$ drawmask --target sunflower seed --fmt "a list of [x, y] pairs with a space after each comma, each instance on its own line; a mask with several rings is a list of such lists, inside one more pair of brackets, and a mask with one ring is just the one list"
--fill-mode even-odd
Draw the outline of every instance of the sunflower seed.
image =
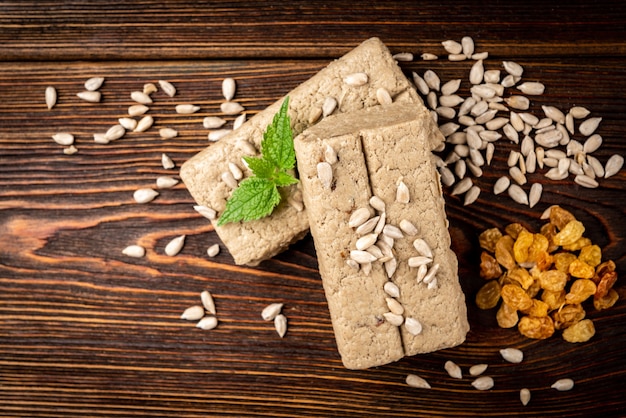
[[393, 239], [399, 239], [403, 238], [403, 234], [400, 228], [390, 224], [386, 224], [383, 228], [383, 229], [382, 233], [386, 236], [387, 236]]
[[472, 376], [478, 376], [482, 374], [488, 368], [488, 364], [477, 364], [472, 366], [471, 366], [469, 370], [469, 374]]
[[400, 293], [399, 287], [394, 283], [390, 281], [387, 281], [383, 287], [385, 293], [392, 297], [396, 298], [399, 297]]
[[361, 235], [366, 234], [374, 230], [375, 228], [379, 223], [381, 219], [381, 216], [376, 216], [370, 219], [369, 219], [360, 225], [356, 228], [355, 232], [357, 235]]
[[503, 61], [502, 63], [504, 68], [507, 73], [514, 76], [521, 77], [523, 73], [523, 67], [515, 62], [511, 61]]
[[174, 97], [176, 94], [176, 89], [173, 84], [165, 80], [159, 80], [158, 82], [162, 90], [166, 95], [170, 97]]
[[477, 60], [472, 66], [470, 70], [469, 76], [469, 80], [471, 84], [475, 85], [480, 84], [483, 80], [484, 74], [484, 70], [483, 61], [481, 60]]
[[129, 106], [128, 111], [129, 116], [133, 117], [142, 115], [146, 113], [149, 109], [150, 108], [142, 104], [136, 104], [138, 105], [133, 105]]
[[[430, 108], [434, 110], [438, 107], [438, 100], [435, 91], [432, 91], [427, 94], [426, 99], [426, 103]], [[435, 122], [439, 121], [438, 120], [438, 116], [435, 112], [431, 112], [431, 114]]]
[[142, 204], [147, 203], [155, 199], [159, 194], [158, 192], [153, 189], [149, 188], [141, 188], [136, 190], [133, 194], [133, 198], [137, 203]]
[[494, 387], [494, 379], [488, 376], [481, 376], [474, 380], [471, 384], [475, 389], [480, 390], [488, 390]]
[[149, 95], [157, 91], [158, 90], [155, 84], [151, 83], [145, 83], [143, 87], [143, 93]]
[[429, 284], [434, 280], [436, 280], [436, 274], [441, 266], [437, 263], [436, 263], [428, 269], [428, 271], [424, 277], [422, 279], [424, 283]]
[[579, 131], [582, 135], [587, 136], [589, 136], [593, 134], [599, 125], [603, 118], [599, 117], [593, 117], [588, 119], [587, 119], [580, 124], [579, 127]]
[[530, 103], [529, 99], [524, 96], [517, 95], [513, 95], [503, 100], [511, 107], [520, 110], [526, 110], [530, 107]]
[[561, 158], [558, 162], [557, 168], [559, 172], [563, 173], [567, 173], [569, 171], [570, 163], [571, 165], [571, 160], [567, 158], [563, 158], [562, 160]]
[[447, 82], [441, 86], [441, 94], [445, 96], [447, 96], [455, 94], [459, 88], [461, 83], [461, 79], [454, 79]]
[[551, 385], [551, 388], [555, 389], [559, 391], [566, 391], [571, 390], [574, 386], [574, 382], [572, 379], [566, 378], [564, 379], [560, 379]]
[[[454, 107], [458, 105], [463, 102], [464, 102], [464, 99], [459, 96], [455, 94], [450, 94], [452, 95], [443, 95], [439, 97], [439, 103], [441, 106], [448, 107]], [[434, 106], [435, 109], [438, 106]]]
[[354, 228], [358, 227], [368, 220], [371, 214], [369, 208], [359, 208], [352, 213], [349, 219], [348, 224], [349, 227]]
[[459, 179], [463, 179], [465, 176], [467, 169], [467, 165], [465, 160], [459, 159], [455, 164], [455, 173]]
[[219, 117], [205, 117], [203, 120], [203, 124], [204, 128], [209, 129], [216, 129], [220, 128], [225, 124], [228, 122], [224, 119]]
[[502, 136], [501, 134], [496, 131], [490, 130], [485, 130], [478, 133], [480, 138], [485, 141], [490, 142], [494, 142], [501, 138]]
[[539, 183], [534, 183], [531, 187], [530, 191], [529, 192], [529, 207], [534, 207], [539, 201], [541, 197], [543, 186]]
[[451, 192], [451, 195], [454, 196], [458, 195], [463, 194], [469, 190], [473, 185], [473, 181], [470, 177], [466, 177], [456, 184]]
[[360, 86], [364, 85], [368, 82], [369, 78], [368, 78], [367, 74], [360, 72], [359, 73], [355, 73], [347, 75], [344, 79], [344, 83], [345, 83], [350, 86]]
[[226, 171], [221, 174], [221, 180], [229, 187], [233, 189], [237, 188], [238, 187], [238, 183], [231, 172], [230, 171]]
[[214, 315], [216, 314], [216, 310], [214, 300], [210, 292], [206, 290], [205, 290], [201, 292], [200, 296], [202, 304], [205, 310], [209, 313]]
[[425, 96], [429, 93], [430, 89], [428, 85], [424, 79], [418, 74], [416, 72], [412, 72], [412, 76], [415, 86], [416, 84], [417, 89], [421, 94]]
[[424, 53], [420, 56], [424, 61], [437, 60], [438, 58], [438, 56], [434, 54], [430, 53]]
[[385, 300], [388, 307], [391, 313], [393, 313], [397, 315], [402, 315], [404, 312], [404, 307], [396, 299], [389, 297], [388, 296]]
[[432, 258], [423, 256], [416, 256], [414, 257], [410, 257], [407, 262], [409, 267], [413, 268], [422, 266], [423, 265], [431, 263], [433, 261]]
[[455, 363], [453, 361], [447, 360], [444, 365], [444, 369], [446, 370], [450, 377], [458, 379], [462, 379], [462, 371], [460, 367]]
[[162, 167], [165, 169], [171, 169], [175, 167], [175, 165], [173, 161], [167, 154], [163, 153], [161, 157], [161, 159]]
[[321, 183], [324, 188], [330, 189], [332, 184], [333, 176], [332, 168], [330, 164], [326, 162], [321, 162], [317, 164], [317, 176]]
[[517, 88], [524, 93], [530, 95], [540, 95], [544, 93], [545, 87], [542, 83], [538, 82], [525, 82], [523, 83], [518, 85]]
[[87, 91], [94, 91], [99, 89], [102, 85], [105, 79], [102, 77], [92, 77], [85, 81], [84, 86]]
[[481, 191], [479, 187], [477, 186], [472, 186], [466, 193], [464, 197], [464, 200], [463, 205], [465, 206], [469, 205], [473, 203], [477, 200], [479, 196]]
[[456, 41], [452, 40], [446, 40], [441, 43], [444, 48], [448, 53], [453, 54], [459, 54], [463, 52], [462, 44]]
[[404, 317], [402, 315], [396, 314], [392, 312], [387, 312], [383, 314], [384, 319], [392, 325], [396, 326], [400, 326], [402, 325], [404, 321]]
[[274, 319], [274, 323], [276, 331], [280, 337], [280, 339], [284, 337], [287, 331], [287, 320], [286, 316], [282, 314], [278, 314]]
[[66, 155], [73, 155], [77, 153], [78, 151], [78, 150], [74, 145], [70, 145], [70, 146], [63, 149], [63, 153]]
[[495, 146], [494, 144], [490, 142], [491, 143], [487, 143], [486, 147], [485, 158], [487, 165], [490, 165], [494, 155], [495, 150]]
[[130, 257], [139, 258], [143, 257], [146, 253], [145, 248], [139, 245], [130, 245], [123, 249], [122, 252], [125, 255]]
[[179, 183], [180, 182], [176, 179], [172, 177], [166, 176], [159, 176], [156, 180], [156, 187], [159, 189], [165, 189], [174, 187], [175, 185]]
[[498, 83], [500, 80], [500, 70], [486, 70], [483, 77], [485, 82], [490, 83]]
[[418, 284], [421, 283], [428, 272], [428, 268], [427, 264], [424, 264], [420, 266], [419, 265], [418, 270], [416, 276], [416, 281]]
[[369, 204], [375, 209], [381, 212], [385, 212], [385, 204], [383, 200], [377, 196], [372, 196], [369, 200]]
[[574, 119], [571, 113], [568, 112], [565, 117], [565, 124], [566, 128], [571, 135], [574, 135], [575, 131]]
[[144, 105], [153, 103], [153, 102], [150, 96], [142, 91], [133, 91], [130, 96], [132, 100], [136, 102]]
[[[549, 178], [549, 179], [557, 181], [558, 180], [563, 180], [568, 177], [568, 173], [567, 171], [563, 172], [558, 169], [558, 167], [553, 167], [545, 173], [545, 177]], [[546, 158], [543, 162], [547, 162], [548, 158]]]
[[486, 122], [485, 127], [490, 131], [496, 131], [504, 126], [508, 123], [509, 123], [509, 119], [507, 118], [502, 117], [498, 117]]
[[356, 249], [359, 250], [365, 251], [366, 250], [370, 247], [375, 244], [378, 238], [378, 234], [371, 233], [369, 234], [364, 235], [357, 240], [355, 244]]
[[376, 261], [377, 259], [378, 258], [369, 252], [362, 250], [351, 250], [350, 253], [350, 258], [360, 264], [370, 263]]
[[107, 138], [106, 140], [105, 134], [101, 133], [95, 133], [94, 135], [93, 133], [94, 141], [95, 143], [102, 144], [107, 144], [110, 142]]
[[324, 117], [328, 116], [334, 112], [338, 104], [336, 99], [333, 97], [326, 97], [322, 105], [322, 113], [323, 117]]
[[100, 102], [101, 98], [101, 93], [97, 91], [84, 91], [82, 92], [76, 93], [78, 97], [83, 100], [92, 103], [96, 103]]
[[236, 90], [236, 83], [234, 79], [232, 78], [225, 78], [222, 82], [222, 93], [224, 98], [228, 101], [232, 100], [234, 98]]
[[521, 350], [513, 348], [506, 348], [499, 350], [499, 351], [503, 359], [511, 363], [520, 363], [523, 359], [523, 353]]
[[599, 185], [597, 181], [589, 176], [584, 174], [575, 175], [574, 182], [584, 187], [589, 188], [597, 188]]
[[509, 175], [514, 181], [520, 185], [522, 185], [526, 184], [527, 180], [525, 175], [523, 174], [518, 166], [514, 166], [509, 168]]
[[562, 138], [562, 133], [555, 129], [551, 129], [551, 130], [540, 133], [534, 136], [535, 142], [540, 145], [547, 148], [553, 148], [559, 145]]
[[135, 119], [128, 117], [118, 118], [118, 123], [127, 130], [131, 131], [135, 129], [137, 125], [137, 121]]
[[575, 175], [575, 176], [580, 175], [585, 175], [595, 180], [596, 174], [593, 168], [585, 161], [582, 162], [582, 165], [576, 161], [572, 160], [570, 164], [569, 172]]
[[471, 58], [474, 53], [474, 48], [475, 48], [473, 39], [469, 36], [464, 36], [461, 40], [462, 51], [461, 51], [467, 58]]
[[570, 109], [569, 113], [571, 114], [573, 118], [578, 119], [582, 119], [586, 117], [590, 114], [590, 111], [584, 107], [580, 106], [575, 106]]
[[604, 172], [604, 178], [608, 178], [616, 174], [620, 171], [623, 166], [624, 162], [624, 158], [620, 155], [614, 153], [608, 160], [605, 166]]
[[203, 306], [199, 305], [195, 305], [185, 309], [185, 310], [181, 315], [180, 319], [182, 319], [192, 321], [196, 321], [202, 318], [205, 314], [205, 312]]
[[45, 90], [45, 101], [46, 105], [49, 110], [53, 108], [56, 105], [57, 101], [57, 93], [56, 89], [52, 86], [48, 86]]
[[154, 121], [153, 117], [149, 115], [147, 115], [140, 119], [137, 123], [137, 125], [133, 132], [144, 132], [150, 128], [153, 125]]
[[66, 146], [72, 145], [74, 142], [74, 137], [72, 134], [68, 133], [58, 133], [53, 135], [52, 134], [52, 138], [57, 144], [61, 145]]
[[508, 193], [511, 198], [515, 201], [520, 204], [528, 205], [529, 204], [527, 195], [526, 194], [524, 190], [519, 186], [515, 184], [511, 184], [508, 189]]
[[439, 91], [440, 89], [440, 79], [438, 75], [432, 70], [427, 70], [424, 74], [423, 78], [426, 83], [431, 90]]
[[393, 55], [393, 57], [396, 61], [407, 62], [413, 61], [414, 57], [412, 53], [408, 52], [404, 52], [400, 53], [397, 53]]
[[524, 112], [523, 113], [519, 113], [519, 117], [526, 123], [532, 126], [535, 126], [539, 121], [539, 119], [534, 115], [530, 113]]
[[181, 235], [171, 240], [165, 247], [164, 251], [166, 255], [171, 256], [176, 256], [182, 249], [183, 248], [186, 236], [185, 235]]
[[179, 132], [174, 129], [170, 128], [162, 128], [159, 130], [159, 134], [162, 139], [171, 139], [177, 137], [178, 133]]
[[180, 105], [176, 105], [175, 109], [176, 113], [181, 114], [192, 114], [200, 110], [200, 107], [196, 105], [190, 104], [178, 104]]
[[502, 80], [500, 84], [504, 87], [507, 88], [513, 87], [516, 84], [521, 80], [521, 77], [508, 74]]
[[362, 273], [366, 276], [369, 276], [371, 272], [372, 268], [372, 263], [363, 263], [365, 264], [360, 264], [360, 269]]
[[440, 106], [435, 109], [435, 110], [437, 114], [443, 118], [449, 119], [453, 119], [456, 115], [456, 111], [452, 108], [450, 107]]
[[396, 202], [404, 204], [408, 204], [410, 201], [410, 193], [407, 185], [402, 181], [401, 180], [398, 184], [396, 192]]
[[126, 131], [123, 126], [119, 125], [121, 124], [116, 124], [109, 128], [104, 135], [105, 139], [109, 141], [113, 141], [119, 139], [124, 135]]
[[273, 303], [268, 305], [262, 310], [261, 315], [262, 319], [266, 321], [271, 321], [275, 319], [278, 314], [280, 314], [281, 311], [283, 307], [283, 303]]
[[229, 101], [221, 103], [220, 108], [222, 113], [226, 115], [236, 115], [244, 111], [245, 110], [243, 106], [237, 102], [232, 101]]
[[520, 391], [520, 399], [521, 403], [525, 406], [529, 403], [531, 396], [530, 390], [526, 388], [522, 388]]
[[450, 187], [455, 181], [454, 175], [450, 169], [446, 167], [441, 167], [439, 171], [440, 171], [441, 182], [446, 186]]
[[218, 324], [218, 319], [214, 316], [207, 316], [203, 318], [196, 324], [196, 328], [197, 327], [203, 330], [210, 330], [216, 328]]
[[431, 387], [429, 383], [424, 379], [414, 374], [408, 374], [406, 378], [406, 382], [408, 386], [415, 388], [426, 389], [430, 389]]
[[542, 105], [542, 109], [543, 109], [545, 115], [553, 121], [557, 123], [564, 124], [565, 122], [565, 116], [563, 112], [557, 108], [553, 106], [550, 106]]
[[484, 60], [488, 58], [489, 54], [486, 50], [485, 52], [475, 53], [471, 55], [471, 59], [474, 60]]
[[220, 247], [218, 243], [212, 245], [207, 248], [207, 255], [210, 257], [215, 257], [220, 251]]
[[476, 95], [481, 98], [486, 99], [491, 99], [495, 97], [496, 95], [496, 91], [492, 88], [489, 86], [483, 84], [479, 84], [477, 85], [473, 85], [470, 89], [471, 93]]
[[219, 140], [225, 136], [232, 132], [232, 130], [230, 129], [219, 129], [209, 132], [209, 133], [207, 137], [209, 141], [214, 142]]
[[494, 185], [493, 192], [497, 195], [507, 190], [510, 184], [510, 179], [507, 177], [503, 176], [498, 179]]
[[407, 317], [404, 322], [404, 325], [406, 329], [409, 333], [413, 335], [418, 335], [422, 333], [423, 327], [419, 320], [416, 319], [411, 317]]
[[585, 154], [589, 154], [595, 152], [601, 145], [603, 141], [603, 138], [598, 134], [593, 134], [585, 141], [582, 150], [574, 150], [577, 151], [572, 154], [572, 155], [579, 151], [583, 151]]
[[600, 178], [604, 177], [605, 173], [604, 168], [598, 159], [590, 155], [585, 156], [589, 165], [593, 171], [596, 177]]

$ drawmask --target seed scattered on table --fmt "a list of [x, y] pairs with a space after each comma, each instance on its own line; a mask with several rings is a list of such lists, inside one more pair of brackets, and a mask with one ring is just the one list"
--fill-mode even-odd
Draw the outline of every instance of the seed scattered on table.
[[513, 348], [506, 348], [500, 350], [500, 353], [503, 359], [511, 363], [521, 363], [523, 359], [523, 353], [521, 350]]
[[276, 331], [282, 339], [285, 335], [287, 331], [287, 320], [286, 316], [282, 314], [278, 314], [274, 319], [274, 323]]
[[217, 256], [220, 251], [220, 247], [218, 243], [212, 245], [207, 248], [207, 255], [212, 258], [213, 257]]
[[488, 366], [487, 364], [478, 364], [471, 366], [469, 370], [469, 374], [472, 376], [478, 376], [485, 372], [487, 370]]
[[175, 163], [173, 161], [167, 154], [163, 153], [161, 157], [162, 167], [165, 169], [172, 169], [175, 167]]
[[414, 374], [408, 374], [406, 378], [406, 382], [408, 386], [415, 388], [430, 389], [431, 385], [424, 379]]
[[236, 83], [234, 79], [229, 77], [230, 78], [225, 78], [222, 82], [222, 93], [226, 101], [230, 101], [234, 98], [236, 90]]
[[278, 302], [267, 305], [262, 311], [261, 314], [262, 319], [266, 321], [270, 321], [274, 320], [277, 315], [280, 314], [283, 307], [283, 303], [279, 303]]
[[144, 247], [143, 247], [139, 245], [130, 245], [123, 249], [122, 252], [124, 255], [135, 258], [140, 258], [144, 256], [146, 252]]
[[171, 257], [175, 256], [180, 253], [184, 245], [185, 240], [186, 236], [185, 235], [181, 235], [171, 240], [165, 247], [164, 251], [167, 256], [171, 256]]
[[204, 307], [200, 305], [195, 305], [186, 309], [182, 314], [180, 318], [185, 320], [194, 321], [200, 320], [200, 319], [204, 317], [205, 313]]
[[72, 145], [74, 142], [74, 135], [73, 135], [69, 133], [57, 133], [52, 136], [52, 138], [56, 143], [60, 145], [67, 146]]
[[160, 86], [162, 91], [168, 96], [170, 97], [174, 97], [175, 96], [177, 91], [174, 85], [171, 83], [165, 80], [159, 80], [158, 82]]
[[137, 203], [142, 204], [148, 203], [155, 199], [159, 194], [158, 192], [151, 188], [141, 188], [136, 190], [133, 194], [134, 199]]
[[45, 91], [45, 101], [46, 105], [49, 110], [51, 109], [56, 105], [57, 101], [57, 93], [56, 88], [52, 86], [48, 86]]
[[574, 382], [573, 380], [568, 378], [563, 378], [565, 379], [560, 379], [555, 382], [550, 387], [559, 391], [567, 391], [571, 390], [574, 386]]
[[97, 91], [85, 91], [77, 93], [77, 97], [78, 97], [83, 100], [92, 103], [96, 103], [100, 102], [101, 98], [101, 93]]
[[203, 306], [206, 311], [207, 312], [214, 315], [216, 314], [216, 310], [214, 300], [211, 294], [208, 290], [203, 290], [200, 295], [201, 301]]
[[213, 316], [206, 316], [200, 319], [200, 321], [195, 326], [203, 330], [211, 330], [217, 327], [218, 323], [218, 321], [217, 317]]
[[531, 394], [530, 390], [526, 388], [522, 388], [520, 391], [520, 399], [521, 403], [525, 406], [529, 403], [531, 398]]
[[444, 363], [444, 368], [450, 376], [451, 377], [457, 379], [462, 379], [462, 371], [460, 367], [455, 363], [449, 360]]
[[481, 376], [474, 380], [471, 384], [475, 389], [483, 391], [484, 390], [488, 390], [494, 387], [494, 379], [488, 376]]

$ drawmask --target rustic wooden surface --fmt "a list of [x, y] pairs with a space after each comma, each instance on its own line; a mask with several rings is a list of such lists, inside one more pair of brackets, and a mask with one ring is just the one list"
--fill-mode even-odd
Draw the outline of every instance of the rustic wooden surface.
[[[491, 52], [485, 66], [497, 68], [502, 60], [514, 60], [525, 66], [525, 76], [545, 82], [548, 90], [533, 105], [585, 106], [604, 118], [600, 130], [605, 142], [596, 155], [604, 162], [612, 153], [626, 154], [626, 7], [617, 2], [464, 1], [446, 5], [411, 2], [317, 2], [143, 2], [38, 1], [0, 2], [0, 417], [144, 417], [269, 416], [276, 417], [559, 416], [619, 416], [625, 414], [626, 275], [625, 172], [603, 181], [597, 190], [582, 189], [571, 181], [545, 181], [544, 199], [532, 210], [489, 192], [496, 178], [503, 174], [508, 145], [499, 148], [492, 168], [477, 182], [484, 191], [476, 204], [466, 207], [446, 192], [450, 229], [467, 297], [472, 330], [462, 346], [364, 371], [346, 371], [339, 361], [310, 236], [257, 268], [236, 267], [225, 249], [213, 260], [204, 255], [208, 246], [219, 241], [211, 226], [192, 209], [193, 201], [182, 183], [145, 206], [132, 202], [133, 190], [152, 185], [158, 175], [174, 173], [161, 167], [160, 154], [168, 153], [178, 165], [208, 145], [201, 118], [219, 113], [221, 79], [229, 75], [238, 81], [237, 98], [252, 116], [363, 40], [377, 35], [395, 52], [442, 53], [441, 40], [473, 36], [478, 50]], [[573, 345], [556, 338], [534, 342], [496, 326], [493, 312], [479, 312], [471, 301], [481, 282], [477, 267], [477, 234], [483, 229], [518, 221], [536, 230], [540, 212], [553, 203], [572, 210], [588, 226], [588, 235], [618, 264], [620, 301], [609, 311], [590, 313], [598, 333], [589, 343]], [[179, 88], [175, 99], [156, 92], [151, 110], [156, 126], [146, 133], [132, 133], [109, 145], [94, 144], [91, 134], [104, 131], [126, 113], [130, 91], [163, 78]], [[215, 296], [220, 324], [214, 331], [201, 331], [179, 317], [183, 309], [199, 302], [199, 293], [208, 288]], [[470, 64], [417, 61], [400, 65], [408, 73], [433, 68], [445, 79], [466, 76]], [[290, 328], [284, 340], [277, 337], [272, 325], [259, 319], [263, 306], [274, 301], [283, 301]], [[101, 104], [87, 104], [74, 96], [88, 77], [106, 76]], [[471, 389], [467, 367], [487, 362], [496, 387], [485, 393]], [[49, 137], [60, 130], [74, 132], [79, 153], [69, 157]], [[523, 349], [527, 357], [521, 365], [504, 364], [497, 350], [509, 346]], [[163, 256], [164, 244], [179, 234], [187, 234], [186, 246], [178, 257]], [[430, 380], [433, 390], [407, 388], [403, 379], [411, 372]], [[462, 365], [466, 378], [451, 380], [442, 368], [448, 358]], [[48, 84], [58, 87], [60, 104], [48, 111], [42, 94]], [[129, 259], [120, 250], [137, 242], [149, 249], [145, 259]], [[197, 103], [203, 110], [191, 116], [175, 115], [173, 105], [182, 102]], [[560, 377], [572, 377], [577, 384], [571, 392], [557, 392], [548, 386]], [[171, 125], [181, 132], [177, 139], [161, 141], [155, 128]], [[534, 395], [528, 407], [520, 406], [519, 388], [528, 386]]]

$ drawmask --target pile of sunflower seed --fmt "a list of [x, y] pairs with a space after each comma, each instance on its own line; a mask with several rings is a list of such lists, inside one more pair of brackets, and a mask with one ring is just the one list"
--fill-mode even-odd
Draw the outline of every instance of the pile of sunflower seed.
[[[542, 170], [545, 177], [553, 181], [565, 180], [571, 175], [575, 183], [585, 188], [597, 188], [601, 178], [607, 178], [619, 172], [623, 166], [624, 158], [616, 153], [603, 164], [592, 154], [601, 147], [604, 138], [597, 133], [602, 118], [594, 115], [584, 107], [574, 106], [566, 110], [546, 105], [541, 106], [542, 114], [531, 112], [531, 98], [544, 94], [545, 86], [539, 81], [523, 79], [524, 68], [516, 62], [504, 61], [492, 68], [487, 68], [488, 52], [475, 53], [473, 38], [465, 36], [461, 41], [447, 40], [441, 43], [451, 61], [473, 60], [468, 76], [469, 94], [465, 98], [459, 92], [463, 79], [455, 79], [443, 82], [434, 70], [427, 70], [420, 74], [412, 71], [412, 78], [417, 90], [424, 99], [446, 140], [437, 162], [443, 184], [452, 188], [451, 195], [462, 196], [464, 205], [469, 205], [477, 200], [482, 190], [473, 181], [482, 176], [484, 168], [491, 165], [497, 141], [502, 139], [519, 146], [519, 150], [511, 150], [508, 159], [508, 175], [500, 177], [493, 186], [494, 195], [506, 192], [515, 202], [532, 207], [539, 202], [543, 188], [541, 182], [532, 182], [528, 175]], [[410, 61], [414, 56], [409, 53], [395, 54], [397, 61]], [[427, 61], [439, 59], [436, 54], [424, 53], [421, 58]]]

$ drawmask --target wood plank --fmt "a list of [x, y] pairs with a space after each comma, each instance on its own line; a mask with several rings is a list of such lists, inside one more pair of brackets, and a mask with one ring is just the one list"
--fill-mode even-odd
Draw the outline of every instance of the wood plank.
[[156, 3], [143, 1], [111, 2], [101, 0], [88, 2], [73, 0], [60, 3], [53, 1], [4, 1], [0, 6], [0, 60], [25, 60], [208, 59], [289, 57], [310, 58], [333, 58], [341, 55], [366, 38], [377, 35], [396, 52], [409, 51], [418, 55], [427, 50], [445, 54], [439, 43], [446, 38], [458, 39], [468, 34], [475, 37], [480, 48], [509, 58], [533, 56], [577, 55], [626, 55], [626, 6], [611, 1], [587, 2], [564, 2], [526, 1], [509, 8], [498, 1], [460, 1], [448, 9], [436, 3], [393, 1], [360, 3], [359, 7], [341, 2], [294, 1], [277, 3], [272, 1], [188, 2], [165, 1]]

